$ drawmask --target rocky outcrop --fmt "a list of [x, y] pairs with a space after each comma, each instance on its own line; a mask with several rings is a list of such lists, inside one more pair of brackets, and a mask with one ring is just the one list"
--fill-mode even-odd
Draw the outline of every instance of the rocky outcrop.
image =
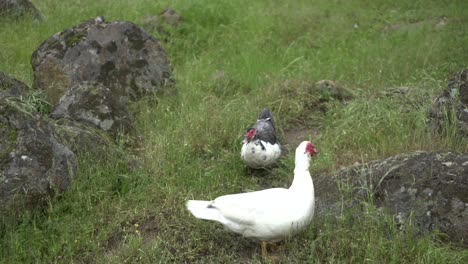
[[5, 17], [18, 18], [22, 17], [26, 15], [31, 15], [34, 19], [38, 20], [42, 20], [42, 17], [40, 13], [36, 7], [28, 0], [0, 0], [0, 17]]
[[[106, 155], [108, 150], [112, 145], [112, 141], [107, 134], [98, 129], [66, 119], [52, 120], [44, 117], [36, 111], [38, 102], [33, 101], [30, 97], [37, 97], [37, 94], [31, 95], [28, 87], [23, 83], [5, 74], [0, 71], [0, 212], [19, 212], [42, 205], [51, 195], [61, 193], [68, 189], [74, 176], [77, 165], [75, 154], [93, 153], [97, 155]], [[86, 116], [91, 116], [96, 111], [105, 109], [107, 101], [101, 90], [90, 90], [89, 93], [78, 94], [77, 100], [82, 99], [97, 104], [87, 103], [95, 108], [80, 110], [91, 112]], [[71, 100], [66, 113], [77, 114], [81, 111], [73, 108], [75, 101]], [[112, 104], [108, 107], [118, 107], [118, 104]], [[86, 99], [81, 96], [88, 96]], [[119, 113], [120, 109], [114, 112]]]
[[42, 116], [32, 110], [17, 98], [6, 95], [0, 91], [0, 212], [6, 210], [20, 211], [25, 208], [33, 207], [47, 200], [50, 195], [60, 193], [68, 189], [74, 176], [77, 165], [77, 161], [73, 152], [61, 142], [54, 132], [54, 130]]
[[320, 92], [320, 99], [323, 101], [328, 101], [332, 99], [338, 100], [342, 102], [348, 101], [353, 99], [354, 97], [353, 93], [348, 89], [342, 86], [337, 84], [336, 82], [329, 80], [322, 80], [315, 83], [318, 88]]
[[128, 133], [132, 127], [133, 119], [127, 110], [125, 104], [113, 95], [110, 89], [99, 83], [95, 83], [83, 82], [71, 87], [59, 101], [52, 111], [51, 117], [55, 119], [67, 119], [98, 128], [115, 136], [120, 132]]
[[[450, 240], [456, 243], [464, 243], [464, 247], [468, 245], [468, 154], [416, 152], [411, 154], [399, 155], [384, 160], [376, 161], [343, 169], [333, 176], [326, 176], [316, 177], [314, 181], [317, 192], [317, 215], [338, 214], [342, 208], [359, 207], [361, 201], [367, 201], [371, 196], [376, 206], [394, 215], [400, 224], [404, 224], [412, 216], [415, 224], [427, 231], [439, 230], [447, 235]], [[352, 190], [349, 196], [342, 190]]]
[[163, 22], [171, 26], [177, 26], [181, 20], [181, 16], [174, 10], [170, 8], [165, 8], [160, 14], [160, 16]]
[[63, 144], [73, 151], [74, 154], [80, 155], [82, 154], [87, 155], [91, 153], [94, 155], [102, 157], [109, 154], [109, 150], [114, 144], [113, 140], [107, 134], [100, 130], [68, 119], [60, 119], [50, 123], [53, 127], [56, 134], [61, 140]]
[[0, 72], [0, 92], [1, 92], [5, 95], [15, 96], [17, 97], [26, 95], [26, 94], [29, 89], [27, 85], [20, 81], [2, 72]]
[[179, 24], [182, 18], [176, 11], [170, 8], [164, 10], [158, 15], [148, 15], [140, 19], [139, 23], [142, 27], [151, 32], [156, 32], [161, 36], [164, 41], [168, 41], [170, 37], [171, 33], [170, 33], [172, 29], [176, 28]]
[[109, 89], [115, 101], [121, 101], [136, 100], [145, 95], [157, 93], [171, 88], [170, 83], [171, 68], [165, 53], [158, 41], [134, 24], [129, 22], [105, 22], [103, 17], [98, 17], [58, 33], [43, 42], [33, 54], [31, 62], [34, 72], [33, 88], [43, 89], [50, 98], [52, 105], [55, 106], [66, 92], [84, 81], [92, 83], [100, 83]]
[[153, 38], [140, 28], [129, 22], [105, 22], [103, 17], [98, 17], [59, 33], [48, 39], [34, 52], [31, 62], [34, 70], [34, 88], [43, 89], [52, 103], [52, 110], [51, 117], [55, 119], [66, 119], [96, 128], [109, 133], [115, 137], [121, 132], [128, 133], [133, 129], [133, 121], [132, 114], [127, 110], [130, 102], [139, 100], [144, 96], [168, 91], [173, 92], [174, 87], [170, 78], [171, 70], [169, 62], [164, 51], [157, 40]]
[[430, 126], [432, 131], [438, 133], [451, 126], [451, 122], [455, 122], [456, 127], [463, 135], [468, 136], [468, 68], [455, 74], [449, 81], [447, 87], [439, 97], [434, 102], [428, 114], [428, 117], [430, 121]]

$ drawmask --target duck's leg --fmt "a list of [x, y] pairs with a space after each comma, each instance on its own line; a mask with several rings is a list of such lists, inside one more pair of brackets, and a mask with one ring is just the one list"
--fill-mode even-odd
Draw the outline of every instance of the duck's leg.
[[283, 245], [282, 244], [274, 243], [270, 243], [270, 247], [271, 251], [277, 251], [281, 250]]
[[267, 242], [263, 241], [261, 242], [262, 256], [263, 258], [267, 258], [268, 257], [267, 246]]

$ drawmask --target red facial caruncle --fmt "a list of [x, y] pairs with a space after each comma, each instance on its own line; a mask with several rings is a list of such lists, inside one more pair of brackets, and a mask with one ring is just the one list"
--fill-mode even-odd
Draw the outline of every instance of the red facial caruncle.
[[315, 147], [310, 141], [306, 146], [306, 153], [308, 153], [311, 157], [317, 154], [318, 152]]
[[247, 131], [244, 135], [247, 139], [252, 140], [255, 134], [256, 130], [252, 128], [248, 130]]
[[248, 129], [244, 135], [244, 140], [241, 142], [244, 144], [248, 143], [253, 140], [253, 138], [256, 132], [256, 130], [252, 128]]

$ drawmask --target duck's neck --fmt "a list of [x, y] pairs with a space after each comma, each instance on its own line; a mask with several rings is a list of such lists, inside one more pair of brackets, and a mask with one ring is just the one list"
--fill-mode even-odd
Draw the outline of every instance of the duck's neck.
[[294, 172], [294, 178], [292, 183], [290, 189], [295, 190], [303, 190], [314, 193], [312, 179], [309, 170], [309, 165], [310, 161], [307, 156], [303, 159], [296, 159], [295, 167]]

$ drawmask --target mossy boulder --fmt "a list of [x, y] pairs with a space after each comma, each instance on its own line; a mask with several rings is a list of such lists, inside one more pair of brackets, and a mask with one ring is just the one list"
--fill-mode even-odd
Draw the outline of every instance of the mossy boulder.
[[106, 133], [98, 129], [67, 119], [59, 119], [51, 122], [55, 132], [62, 142], [65, 145], [77, 155], [85, 155], [89, 154], [99, 156], [103, 156], [108, 154], [109, 149], [115, 146], [112, 138]]
[[10, 127], [5, 124], [0, 124], [0, 160], [7, 157], [8, 155], [13, 149], [15, 145], [17, 137], [17, 133], [16, 129]]
[[0, 0], [0, 17], [7, 17], [17, 19], [25, 16], [26, 15], [31, 15], [34, 19], [38, 20], [42, 20], [42, 16], [36, 7], [28, 0]]
[[55, 119], [69, 119], [84, 124], [92, 126], [117, 137], [120, 132], [127, 133], [132, 130], [133, 119], [130, 113], [126, 110], [126, 106], [122, 101], [120, 97], [112, 93], [112, 90], [99, 83], [83, 82], [73, 86], [61, 97], [59, 101], [52, 110], [51, 117]]
[[437, 97], [429, 111], [428, 117], [431, 130], [435, 133], [439, 133], [452, 126], [454, 122], [459, 132], [466, 137], [468, 136], [468, 69], [461, 70], [463, 71], [458, 72], [451, 77], [446, 88], [439, 97]]
[[149, 32], [153, 32], [158, 34], [165, 43], [169, 41], [173, 31], [177, 28], [180, 23], [182, 19], [181, 15], [171, 8], [167, 8], [162, 11], [159, 15], [147, 15], [140, 19], [139, 18], [139, 23], [143, 28]]
[[355, 96], [354, 96], [352, 91], [338, 84], [334, 81], [330, 80], [322, 80], [320, 81], [319, 81], [315, 84], [318, 88], [320, 92], [320, 99], [323, 101], [338, 100], [342, 102], [353, 100]]
[[394, 215], [398, 224], [403, 225], [408, 222], [412, 215], [412, 221], [424, 231], [431, 231], [438, 230], [446, 234], [448, 239], [456, 244], [468, 246], [468, 154], [423, 152], [408, 153], [343, 169], [334, 175], [325, 175], [313, 178], [316, 189], [317, 208], [316, 213], [320, 215], [339, 215], [342, 208], [360, 208], [361, 202], [367, 202], [371, 196], [377, 207]]
[[0, 212], [17, 212], [44, 204], [50, 196], [61, 193], [68, 189], [75, 174], [77, 166], [77, 161], [73, 152], [61, 142], [48, 122], [38, 113], [33, 111], [18, 98], [0, 92]]
[[172, 90], [171, 69], [169, 61], [159, 42], [135, 24], [123, 21], [105, 22], [103, 17], [97, 17], [56, 34], [43, 42], [33, 54], [31, 61], [34, 73], [33, 88], [45, 90], [50, 99], [52, 106], [56, 105], [59, 101], [71, 88], [84, 81], [103, 84], [119, 100], [135, 101], [146, 95], [156, 94], [165, 90]]
[[21, 96], [25, 96], [29, 90], [28, 86], [22, 82], [0, 71], [0, 92], [2, 92], [6, 95], [7, 94], [11, 96], [15, 96], [17, 97]]

